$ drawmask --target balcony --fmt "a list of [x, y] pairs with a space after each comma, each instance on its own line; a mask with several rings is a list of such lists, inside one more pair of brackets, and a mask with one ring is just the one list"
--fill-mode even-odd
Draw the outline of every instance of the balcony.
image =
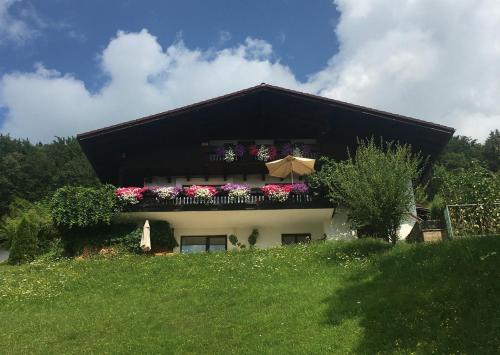
[[170, 200], [162, 200], [151, 194], [145, 193], [143, 198], [139, 203], [127, 206], [123, 208], [123, 212], [155, 212], [178, 211], [206, 211], [229, 210], [258, 210], [267, 209], [271, 210], [280, 209], [298, 209], [327, 208], [334, 207], [331, 203], [325, 199], [309, 194], [290, 194], [286, 201], [280, 202], [269, 200], [269, 198], [263, 195], [260, 189], [252, 189], [249, 197], [243, 199], [237, 198], [231, 198], [226, 195], [217, 195], [207, 200], [203, 199], [184, 196], [180, 196]]
[[[318, 156], [316, 145], [307, 144], [295, 145], [283, 145], [279, 146], [275, 145], [259, 145], [237, 144], [236, 145], [216, 146], [210, 146], [206, 147], [206, 152], [208, 161], [213, 162], [224, 162], [228, 163], [239, 162], [264, 162], [283, 158], [288, 155], [293, 155], [307, 158], [316, 159]], [[260, 148], [266, 149], [270, 155], [268, 160], [262, 159], [257, 155]], [[232, 150], [230, 161], [226, 154], [228, 150]]]

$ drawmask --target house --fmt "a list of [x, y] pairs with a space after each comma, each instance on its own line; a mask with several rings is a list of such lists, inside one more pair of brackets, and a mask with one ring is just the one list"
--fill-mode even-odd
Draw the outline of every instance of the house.
[[[77, 135], [79, 143], [101, 181], [122, 187], [139, 187], [178, 186], [176, 190], [165, 190], [167, 199], [138, 189], [138, 200], [126, 207], [121, 218], [138, 221], [151, 220], [167, 220], [173, 228], [179, 247], [177, 251], [216, 250], [232, 248], [227, 236], [236, 235], [241, 242], [247, 244], [247, 238], [255, 227], [259, 232], [256, 247], [267, 247], [324, 238], [353, 237], [357, 233], [349, 229], [346, 210], [340, 206], [335, 206], [321, 197], [304, 192], [291, 193], [283, 202], [263, 193], [261, 186], [273, 184], [279, 187], [290, 182], [290, 178], [282, 179], [269, 176], [264, 160], [275, 159], [289, 152], [311, 158], [327, 156], [337, 159], [346, 159], [348, 148], [355, 149], [357, 138], [377, 137], [411, 144], [413, 148], [434, 161], [454, 132], [452, 128], [416, 119], [265, 84], [187, 106]], [[204, 197], [195, 197], [194, 193], [175, 195], [181, 188], [185, 189], [191, 186], [211, 186], [217, 189], [229, 183], [249, 185], [250, 191], [241, 199], [222, 193], [212, 197], [207, 189], [203, 190]], [[400, 227], [400, 237], [406, 237], [415, 221], [410, 218]], [[302, 182], [301, 177], [295, 176], [296, 182]]]

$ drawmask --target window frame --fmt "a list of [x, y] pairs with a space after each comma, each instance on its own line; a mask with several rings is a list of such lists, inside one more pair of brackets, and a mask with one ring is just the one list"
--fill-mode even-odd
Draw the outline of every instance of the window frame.
[[227, 251], [228, 243], [227, 245], [228, 241], [227, 235], [184, 235], [180, 237], [180, 253], [183, 253], [183, 248], [184, 244], [183, 242], [184, 238], [189, 238], [193, 237], [200, 238], [205, 238], [205, 251], [203, 252], [210, 252], [209, 248], [210, 246], [210, 239], [213, 238], [224, 238], [225, 242], [224, 247], [225, 245], [225, 250], [223, 251]]
[[[281, 235], [281, 242], [282, 246], [287, 245], [291, 245], [296, 244], [303, 243], [305, 242], [297, 242], [297, 237], [301, 237], [305, 236], [306, 238], [306, 242], [304, 243], [310, 243], [311, 239], [311, 233], [284, 233], [282, 234]], [[284, 244], [284, 238], [286, 238], [287, 237], [294, 237], [294, 243]]]

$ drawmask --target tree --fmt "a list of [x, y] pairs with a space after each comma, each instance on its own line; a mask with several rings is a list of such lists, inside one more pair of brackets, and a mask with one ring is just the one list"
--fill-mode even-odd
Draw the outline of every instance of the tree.
[[483, 146], [474, 139], [464, 136], [453, 136], [450, 140], [439, 157], [437, 163], [445, 168], [445, 169], [450, 171], [462, 168], [467, 169], [475, 161], [482, 161], [482, 154]]
[[17, 228], [17, 232], [11, 243], [11, 247], [9, 257], [9, 263], [14, 264], [19, 264], [33, 261], [38, 254], [37, 239], [37, 233], [36, 228], [26, 217], [22, 217]]
[[349, 208], [349, 216], [353, 230], [369, 230], [371, 235], [394, 243], [398, 240], [397, 231], [404, 217], [411, 211], [411, 207], [414, 201], [412, 189], [412, 183], [419, 177], [422, 160], [419, 154], [413, 154], [410, 146], [391, 143], [385, 143], [380, 149], [372, 139], [365, 141], [360, 141], [354, 157], [348, 150], [348, 160], [340, 162], [336, 162], [328, 158], [321, 158], [322, 165], [321, 170], [309, 176], [309, 182], [314, 189], [323, 189], [331, 201], [344, 205]]
[[500, 165], [500, 132], [497, 128], [495, 131], [491, 131], [488, 137], [485, 142], [483, 149], [483, 158], [489, 169], [494, 172], [498, 172]]
[[10, 202], [16, 197], [25, 199], [33, 202], [42, 199], [60, 187], [67, 185], [94, 186], [99, 184], [95, 174], [75, 138], [59, 138], [48, 144], [32, 144], [26, 140], [14, 139], [7, 135], [0, 135], [0, 216], [7, 213]]

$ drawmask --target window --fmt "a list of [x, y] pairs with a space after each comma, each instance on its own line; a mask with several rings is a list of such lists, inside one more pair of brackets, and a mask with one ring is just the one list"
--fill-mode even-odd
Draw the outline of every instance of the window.
[[309, 233], [303, 233], [301, 234], [282, 234], [282, 245], [287, 245], [301, 243], [308, 243], [311, 239], [311, 234]]
[[227, 250], [227, 240], [226, 236], [181, 236], [181, 253], [193, 253], [211, 251], [223, 251]]

